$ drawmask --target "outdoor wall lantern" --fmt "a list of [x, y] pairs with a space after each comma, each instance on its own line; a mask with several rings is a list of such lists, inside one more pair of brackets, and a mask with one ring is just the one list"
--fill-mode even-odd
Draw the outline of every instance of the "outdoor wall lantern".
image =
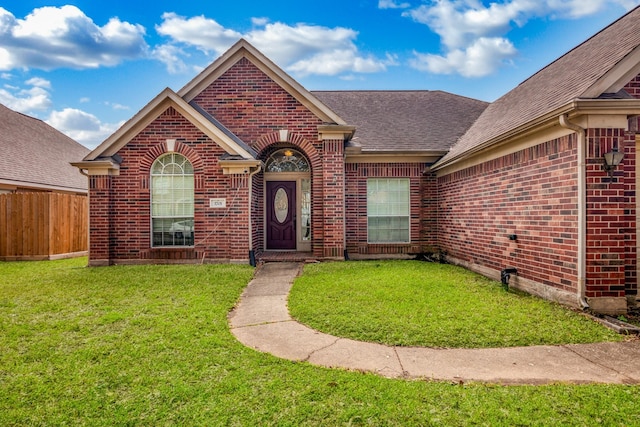
[[615, 146], [612, 150], [604, 154], [604, 169], [609, 172], [609, 176], [613, 177], [613, 172], [616, 166], [620, 164], [624, 157], [624, 152], [619, 152]]

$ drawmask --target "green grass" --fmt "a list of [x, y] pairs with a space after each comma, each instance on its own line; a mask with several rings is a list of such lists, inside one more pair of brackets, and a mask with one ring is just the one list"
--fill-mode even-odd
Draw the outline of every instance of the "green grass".
[[526, 294], [507, 291], [497, 282], [455, 266], [413, 261], [368, 261], [357, 262], [325, 263], [305, 266], [304, 275], [296, 280], [289, 299], [289, 305], [292, 316], [315, 329], [338, 336], [399, 346], [412, 346], [474, 348], [501, 347], [620, 341], [622, 337], [585, 316], [560, 306]]
[[369, 374], [328, 369], [278, 359], [241, 346], [229, 332], [226, 318], [253, 272], [245, 266], [122, 266], [103, 268], [85, 268], [86, 258], [48, 262], [0, 263], [0, 426], [86, 425], [91, 426], [265, 426], [372, 425], [378, 426], [437, 425], [577, 425], [640, 425], [640, 387], [624, 385], [600, 385], [504, 386], [392, 380]]

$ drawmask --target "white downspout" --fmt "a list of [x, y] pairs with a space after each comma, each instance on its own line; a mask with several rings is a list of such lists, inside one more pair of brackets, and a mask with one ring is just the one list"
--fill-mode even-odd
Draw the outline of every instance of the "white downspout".
[[559, 118], [560, 125], [565, 128], [576, 132], [578, 141], [577, 142], [577, 183], [578, 227], [578, 235], [577, 244], [578, 248], [577, 259], [577, 271], [578, 303], [581, 308], [585, 310], [590, 308], [586, 298], [586, 130], [577, 124], [570, 122], [567, 115], [563, 114]]

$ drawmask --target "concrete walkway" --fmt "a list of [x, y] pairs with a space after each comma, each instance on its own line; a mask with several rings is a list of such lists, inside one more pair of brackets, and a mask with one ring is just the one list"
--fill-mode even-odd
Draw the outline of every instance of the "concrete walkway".
[[229, 315], [231, 331], [246, 346], [289, 360], [304, 361], [320, 366], [372, 372], [390, 378], [427, 379], [460, 382], [472, 381], [505, 384], [591, 383], [640, 384], [640, 340], [620, 343], [608, 343], [487, 349], [443, 349], [394, 347], [331, 336], [311, 329], [293, 320], [288, 313], [287, 298], [294, 278], [301, 272], [302, 263], [268, 263], [258, 269], [254, 278], [246, 288], [237, 307]]

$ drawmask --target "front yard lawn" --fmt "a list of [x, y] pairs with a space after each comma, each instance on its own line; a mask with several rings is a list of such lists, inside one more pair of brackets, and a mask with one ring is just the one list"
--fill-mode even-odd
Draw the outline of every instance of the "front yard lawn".
[[597, 385], [505, 386], [393, 380], [369, 374], [328, 369], [282, 360], [247, 348], [237, 342], [228, 329], [227, 316], [254, 272], [250, 267], [221, 265], [84, 267], [86, 259], [14, 263], [0, 262], [0, 426], [62, 425], [71, 426], [254, 426], [319, 426], [364, 425], [387, 426], [428, 425], [640, 425], [640, 387], [625, 385]]
[[505, 290], [500, 283], [456, 266], [414, 261], [353, 261], [355, 262], [325, 263], [304, 266], [304, 274], [296, 280], [289, 299], [289, 307], [293, 317], [315, 329], [337, 336], [398, 346], [412, 346], [474, 348], [586, 343], [608, 341], [619, 341], [624, 338], [581, 314], [526, 294]]

